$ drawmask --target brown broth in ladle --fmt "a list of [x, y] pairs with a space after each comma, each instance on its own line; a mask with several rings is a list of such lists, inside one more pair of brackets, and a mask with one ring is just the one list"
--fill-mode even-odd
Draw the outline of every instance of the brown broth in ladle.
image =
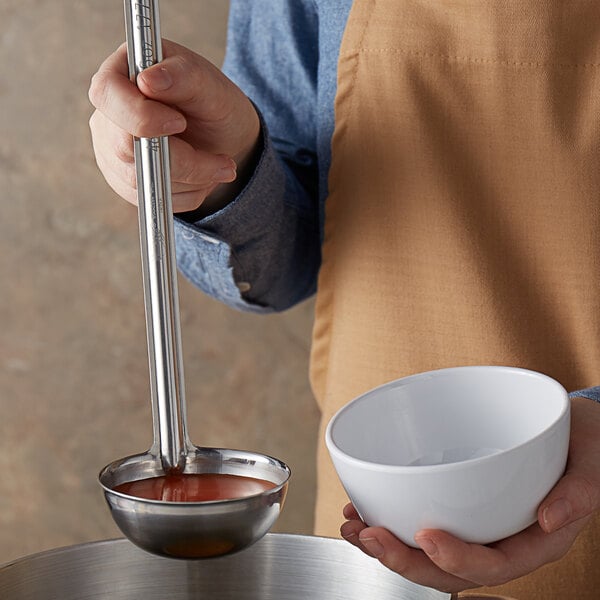
[[115, 487], [113, 491], [144, 499], [171, 502], [203, 502], [243, 498], [261, 493], [274, 488], [277, 485], [269, 481], [250, 477], [228, 474], [198, 473], [185, 474], [177, 473], [124, 483]]

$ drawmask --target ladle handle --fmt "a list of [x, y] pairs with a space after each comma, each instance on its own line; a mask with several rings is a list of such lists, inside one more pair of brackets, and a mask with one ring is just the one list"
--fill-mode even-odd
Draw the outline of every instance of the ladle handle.
[[[150, 451], [161, 456], [165, 471], [181, 468], [185, 459], [188, 442], [186, 427], [184, 385], [180, 329], [170, 178], [168, 141], [166, 137], [153, 138], [134, 138], [135, 161], [137, 176], [140, 238], [150, 376], [154, 437], [154, 442]], [[160, 32], [158, 0], [125, 0], [126, 35], [130, 78], [135, 82], [139, 73], [162, 60], [162, 45]]]

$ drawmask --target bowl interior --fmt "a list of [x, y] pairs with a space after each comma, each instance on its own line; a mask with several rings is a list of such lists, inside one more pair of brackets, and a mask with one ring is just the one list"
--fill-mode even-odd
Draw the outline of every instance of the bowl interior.
[[400, 379], [373, 390], [351, 402], [336, 414], [329, 425], [328, 442], [330, 449], [360, 460], [383, 465], [417, 466], [452, 463], [478, 458], [519, 446], [548, 430], [568, 410], [568, 397], [563, 387], [554, 380], [541, 374], [520, 369], [499, 367], [465, 367], [431, 372]]

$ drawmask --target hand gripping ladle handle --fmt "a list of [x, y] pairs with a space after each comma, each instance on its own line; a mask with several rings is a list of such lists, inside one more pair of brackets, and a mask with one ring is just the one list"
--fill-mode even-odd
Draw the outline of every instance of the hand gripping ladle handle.
[[[134, 138], [134, 147], [138, 194], [140, 239], [150, 378], [154, 439], [150, 452], [160, 457], [166, 472], [182, 469], [190, 444], [187, 432], [185, 409], [185, 397], [181, 343], [170, 177], [168, 141], [166, 137], [150, 138]], [[162, 45], [160, 31], [158, 0], [124, 0], [129, 72], [130, 77], [134, 83], [140, 72], [162, 60]]]

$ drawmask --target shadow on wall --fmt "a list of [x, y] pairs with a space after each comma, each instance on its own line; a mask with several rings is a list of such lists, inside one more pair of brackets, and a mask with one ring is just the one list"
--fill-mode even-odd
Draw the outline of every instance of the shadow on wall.
[[[101, 61], [125, 39], [121, 8], [100, 2], [5, 0], [1, 6], [3, 68], [0, 74], [0, 189], [4, 191], [0, 211], [0, 440], [0, 562], [45, 549], [97, 539], [121, 537], [106, 508], [96, 480], [98, 470], [113, 459], [148, 449], [152, 433], [136, 211], [110, 191], [95, 166], [87, 123], [92, 111], [86, 97], [90, 78]], [[282, 315], [266, 317], [237, 313], [209, 299], [181, 279], [180, 290], [190, 434], [196, 444], [249, 449], [272, 454], [289, 463], [294, 473], [286, 508], [276, 528], [280, 531], [311, 532], [314, 485], [314, 456], [318, 415], [308, 386], [307, 363], [312, 310], [311, 302]], [[161, 7], [163, 34], [221, 64], [223, 56], [228, 2], [221, 0], [172, 0]]]

